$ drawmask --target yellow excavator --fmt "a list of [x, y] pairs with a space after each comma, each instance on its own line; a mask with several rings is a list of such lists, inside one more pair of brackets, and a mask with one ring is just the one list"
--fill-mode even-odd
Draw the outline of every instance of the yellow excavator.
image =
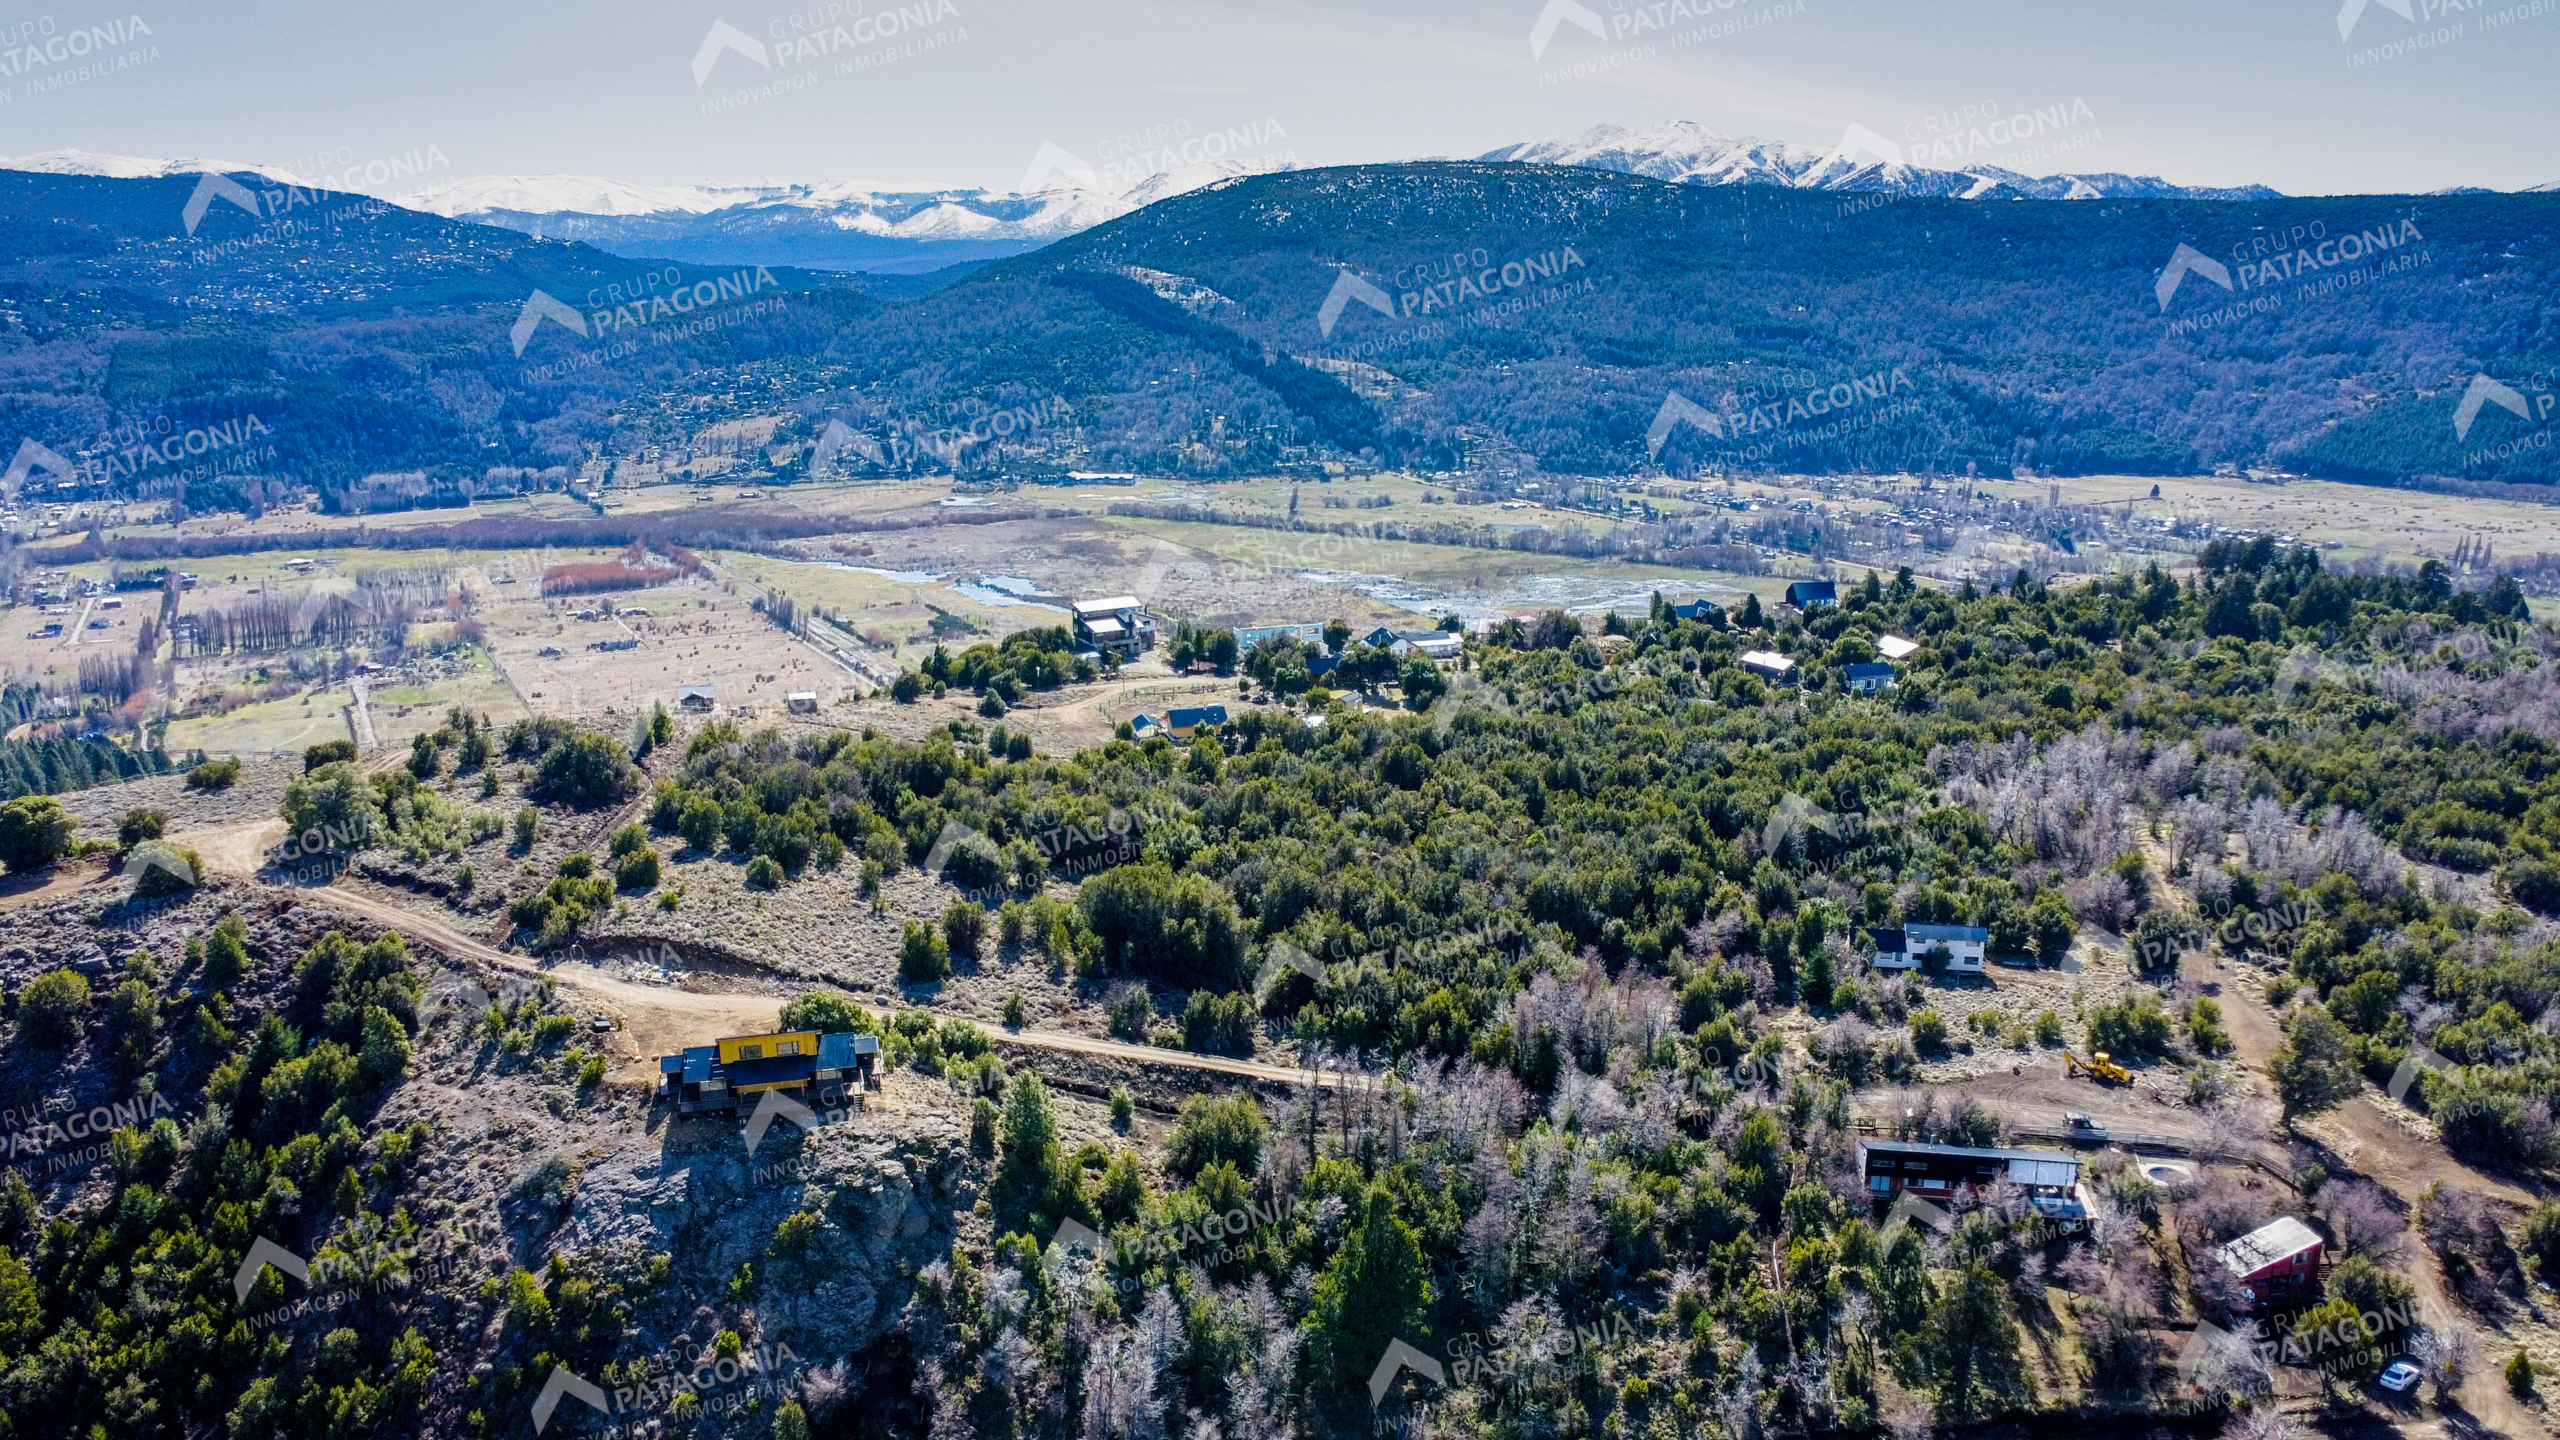
[[2088, 1060], [2084, 1061], [2065, 1049], [2067, 1075], [2076, 1076], [2085, 1074], [2093, 1080], [2105, 1083], [2128, 1085], [2133, 1082], [2132, 1073], [2125, 1067], [2113, 1061], [2107, 1052], [2094, 1052]]

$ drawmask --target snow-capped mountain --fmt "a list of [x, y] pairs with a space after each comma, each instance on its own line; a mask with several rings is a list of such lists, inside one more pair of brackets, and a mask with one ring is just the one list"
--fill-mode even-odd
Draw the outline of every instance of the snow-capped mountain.
[[297, 178], [279, 167], [213, 159], [154, 159], [109, 155], [67, 149], [37, 153], [15, 159], [0, 158], [0, 169], [47, 174], [91, 176], [125, 179], [152, 179], [213, 172], [231, 175], [249, 173], [282, 183], [299, 183]]
[[[584, 241], [610, 253], [710, 265], [769, 264], [910, 274], [1030, 251], [1166, 198], [1239, 176], [1292, 167], [1277, 151], [1254, 160], [1221, 159], [1143, 173], [1090, 165], [1045, 145], [1017, 190], [882, 191], [850, 182], [645, 185], [592, 176], [518, 175], [444, 179], [427, 163], [406, 186], [363, 187], [410, 208], [559, 240]], [[1932, 167], [1949, 149], [1943, 140], [1906, 147], [1855, 126], [1831, 149], [1731, 136], [1684, 120], [1639, 128], [1603, 125], [1566, 137], [1505, 146], [1478, 159], [1607, 169], [1683, 184], [1743, 184], [1976, 199], [2067, 200], [2118, 196], [2218, 200], [2278, 198], [2268, 187], [2207, 188], [2112, 173], [2031, 176], [1995, 166]], [[282, 184], [324, 184], [276, 166], [207, 159], [156, 160], [61, 150], [0, 162], [0, 169], [149, 179], [204, 172], [251, 173]], [[2094, 128], [2062, 126], [2037, 138], [2057, 152], [2083, 149]]]
[[[1684, 184], [1749, 184], [1974, 199], [2083, 199], [2120, 197], [2231, 200], [2280, 198], [2277, 191], [2258, 185], [2228, 188], [2179, 186], [2156, 178], [2103, 173], [2032, 176], [1995, 166], [1942, 169], [1904, 162], [1901, 143], [1852, 126], [1840, 145], [1827, 149], [1730, 136], [1694, 122], [1678, 121], [1642, 128], [1602, 125], [1571, 136], [1508, 146], [1477, 157], [1482, 161], [1538, 163], [1613, 170]], [[1910, 148], [1932, 158], [1955, 147], [1925, 141]], [[2060, 129], [2061, 139], [2089, 132]]]

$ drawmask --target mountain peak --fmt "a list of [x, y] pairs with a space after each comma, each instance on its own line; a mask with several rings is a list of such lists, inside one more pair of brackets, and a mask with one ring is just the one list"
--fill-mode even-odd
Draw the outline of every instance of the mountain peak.
[[1827, 149], [1745, 137], [1734, 137], [1692, 121], [1672, 121], [1639, 128], [1603, 124], [1563, 137], [1506, 146], [1476, 157], [1482, 161], [1547, 164], [1611, 170], [1683, 185], [1757, 184], [1812, 189], [1870, 191], [1967, 199], [2018, 198], [2065, 200], [2124, 197], [2230, 200], [2280, 198], [2279, 192], [2257, 185], [2229, 188], [2180, 186], [2157, 178], [2105, 173], [2032, 176], [1992, 165], [1952, 171], [1905, 164], [1899, 146], [1852, 124], [1838, 145]]

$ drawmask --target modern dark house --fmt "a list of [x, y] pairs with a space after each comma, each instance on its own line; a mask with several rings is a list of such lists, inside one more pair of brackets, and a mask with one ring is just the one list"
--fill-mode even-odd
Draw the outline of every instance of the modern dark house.
[[1907, 969], [1920, 967], [1931, 954], [1942, 947], [1946, 952], [1946, 970], [1951, 973], [1984, 974], [1988, 932], [1986, 927], [1946, 925], [1914, 924], [1897, 929], [1877, 928], [1869, 932], [1874, 943], [1872, 965], [1879, 969]]
[[2024, 1190], [2030, 1209], [2043, 1218], [2069, 1225], [2085, 1222], [2088, 1214], [2087, 1196], [2080, 1189], [2080, 1159], [2068, 1152], [1942, 1145], [1900, 1140], [1868, 1140], [1859, 1145], [1860, 1168], [1872, 1200], [1886, 1203], [1905, 1192], [1942, 1203], [1964, 1190], [1988, 1187], [2004, 1179]]
[[1820, 606], [1837, 604], [1836, 583], [1831, 581], [1800, 581], [1789, 584], [1785, 596], [1786, 603], [1803, 611]]
[[878, 1037], [850, 1032], [824, 1033], [812, 1030], [729, 1037], [660, 1058], [660, 1096], [673, 1099], [680, 1114], [727, 1112], [756, 1103], [757, 1095], [778, 1090], [814, 1109], [836, 1106], [877, 1083]]

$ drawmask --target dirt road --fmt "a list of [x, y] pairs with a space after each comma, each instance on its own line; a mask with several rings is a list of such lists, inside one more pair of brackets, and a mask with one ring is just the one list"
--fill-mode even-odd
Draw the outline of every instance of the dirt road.
[[[443, 921], [373, 895], [334, 885], [291, 891], [300, 901], [393, 928], [446, 954], [518, 974], [541, 977], [578, 992], [619, 1021], [612, 1047], [626, 1063], [626, 1078], [654, 1077], [653, 1058], [722, 1036], [770, 1031], [777, 1023], [784, 1000], [780, 994], [710, 993], [623, 980], [582, 962], [546, 966], [471, 938]], [[994, 1042], [1009, 1047], [1083, 1054], [1144, 1065], [1204, 1071], [1282, 1084], [1308, 1084], [1310, 1073], [1300, 1068], [1137, 1045], [1057, 1031], [991, 1029]], [[1344, 1077], [1328, 1070], [1313, 1077], [1324, 1088], [1339, 1088]]]
[[[2300, 1129], [2324, 1145], [2336, 1159], [2331, 1169], [2349, 1168], [2386, 1188], [2413, 1210], [2420, 1193], [2437, 1181], [2529, 1206], [2537, 1197], [2506, 1179], [2474, 1169], [2450, 1155], [2440, 1142], [2409, 1132], [2386, 1115], [2363, 1093]], [[2476, 1340], [2474, 1365], [2452, 1400], [2475, 1426], [2502, 1437], [2548, 1437], [2552, 1433], [2535, 1411], [2519, 1403], [2505, 1387], [2499, 1368], [2512, 1349], [2479, 1325], [2451, 1297], [2438, 1258], [2419, 1236], [2410, 1236], [2407, 1262], [2396, 1267], [2417, 1289], [2422, 1314], [2471, 1325]], [[2283, 1040], [2281, 1027], [2255, 987], [2232, 983], [2239, 973], [2229, 962], [2190, 953], [2180, 975], [2208, 987], [2220, 1003], [2236, 1059], [2260, 1075]], [[2261, 1108], [2272, 1129], [2281, 1117], [2270, 1088]]]

